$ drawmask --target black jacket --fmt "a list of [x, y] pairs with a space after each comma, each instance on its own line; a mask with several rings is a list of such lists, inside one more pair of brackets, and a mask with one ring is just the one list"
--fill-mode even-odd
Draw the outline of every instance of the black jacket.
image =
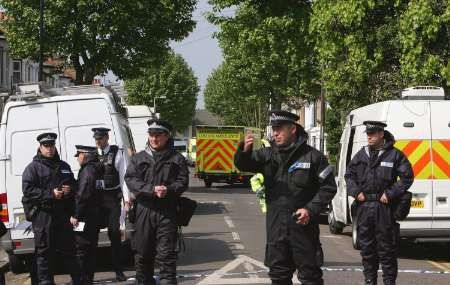
[[235, 155], [235, 166], [242, 171], [248, 171], [263, 174], [266, 191], [266, 201], [268, 209], [268, 214], [267, 216], [269, 225], [274, 223], [278, 215], [277, 212], [287, 212], [291, 214], [299, 208], [305, 208], [309, 210], [311, 216], [318, 216], [322, 210], [326, 208], [336, 193], [336, 185], [332, 169], [324, 155], [317, 150], [306, 143], [306, 135], [301, 135], [296, 143], [287, 150], [280, 149], [274, 145], [268, 148], [264, 148], [250, 152], [243, 152], [243, 142], [239, 147]]
[[345, 176], [348, 195], [352, 196], [356, 198], [360, 192], [371, 194], [379, 194], [380, 196], [385, 192], [389, 201], [398, 197], [411, 187], [414, 180], [414, 174], [410, 163], [404, 154], [399, 150], [394, 147], [395, 140], [391, 132], [385, 131], [385, 142], [383, 148], [370, 159], [371, 152], [368, 146], [364, 147], [353, 157], [348, 166]]
[[[38, 154], [33, 159], [33, 160], [25, 169], [22, 176], [22, 186], [23, 196], [22, 201], [24, 204], [37, 206], [38, 211], [44, 211], [53, 215], [59, 215], [70, 216], [73, 212], [74, 201], [73, 199], [76, 188], [76, 182], [70, 167], [66, 162], [62, 161], [57, 152], [52, 159], [43, 157], [38, 150]], [[63, 197], [63, 199], [57, 200], [53, 198], [53, 189], [64, 185], [71, 185], [71, 194]]]
[[[176, 204], [176, 199], [181, 196], [184, 191], [188, 188], [189, 180], [189, 174], [186, 159], [173, 148], [173, 141], [169, 140], [167, 149], [153, 153], [149, 149], [139, 152], [132, 157], [127, 169], [125, 177], [125, 181], [130, 191], [136, 198], [137, 202], [147, 207], [154, 208], [170, 208], [175, 210]], [[159, 185], [165, 185], [168, 189], [167, 196], [162, 199], [157, 198], [154, 194], [154, 187]]]
[[81, 166], [78, 175], [78, 188], [75, 197], [75, 212], [74, 217], [81, 221], [89, 222], [90, 219], [99, 219], [100, 207], [102, 197], [100, 188], [97, 188], [97, 181], [103, 179], [103, 169], [99, 162], [97, 157], [89, 159], [86, 163]]

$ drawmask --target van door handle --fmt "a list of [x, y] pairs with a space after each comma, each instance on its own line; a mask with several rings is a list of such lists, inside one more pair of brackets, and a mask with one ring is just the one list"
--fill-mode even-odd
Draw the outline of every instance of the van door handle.
[[4, 156], [0, 156], [0, 161], [7, 161], [11, 159], [11, 156], [9, 155], [2, 155]]

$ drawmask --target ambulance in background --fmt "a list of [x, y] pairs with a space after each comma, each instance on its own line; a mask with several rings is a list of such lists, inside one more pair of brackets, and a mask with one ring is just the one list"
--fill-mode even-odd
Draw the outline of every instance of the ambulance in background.
[[344, 227], [348, 225], [352, 226], [353, 247], [357, 248], [357, 235], [355, 218], [350, 209], [354, 199], [348, 196], [344, 177], [347, 165], [353, 157], [363, 146], [367, 145], [367, 139], [363, 122], [367, 120], [375, 120], [385, 122], [388, 130], [393, 134], [396, 140], [395, 147], [403, 151], [408, 158], [412, 165], [415, 177], [415, 181], [410, 189], [413, 195], [410, 213], [406, 220], [400, 222], [401, 228], [401, 237], [421, 241], [446, 242], [450, 241], [450, 101], [445, 100], [444, 90], [438, 87], [420, 86], [403, 89], [401, 100], [393, 100], [376, 103], [351, 111], [347, 117], [340, 143], [340, 150], [338, 162], [338, 175], [337, 179], [338, 191], [331, 204], [328, 216], [330, 231], [336, 234], [342, 233]]
[[212, 183], [219, 182], [231, 184], [238, 183], [247, 183], [253, 174], [239, 171], [234, 164], [234, 154], [236, 151], [239, 143], [244, 137], [247, 132], [252, 132], [254, 135], [254, 149], [259, 149], [261, 146], [261, 139], [262, 133], [260, 129], [241, 126], [197, 126], [196, 131], [196, 176], [204, 181], [206, 187], [211, 187]]

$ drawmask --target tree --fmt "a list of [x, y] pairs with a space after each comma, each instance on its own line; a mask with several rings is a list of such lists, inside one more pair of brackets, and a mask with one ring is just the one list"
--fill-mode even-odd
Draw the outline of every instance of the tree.
[[[335, 115], [338, 114], [341, 130], [343, 119], [351, 109], [376, 102], [399, 97], [402, 89], [411, 85], [438, 85], [448, 89], [449, 68], [450, 32], [449, 26], [450, 13], [448, 0], [395, 0], [386, 1], [364, 0], [342, 0], [336, 1], [318, 0], [313, 2], [313, 15], [311, 21], [310, 32], [314, 39], [322, 82], [327, 92], [327, 99]], [[339, 136], [333, 139], [328, 133], [328, 150], [337, 151], [337, 145], [329, 145], [339, 143], [340, 132], [332, 132], [332, 135]], [[336, 124], [336, 116], [329, 119]]]
[[[279, 107], [291, 97], [300, 97], [304, 99], [312, 99], [318, 96], [320, 89], [316, 80], [317, 70], [314, 63], [312, 42], [308, 38], [309, 24], [311, 8], [310, 1], [286, 0], [267, 0], [263, 1], [243, 0], [211, 0], [216, 13], [208, 16], [209, 20], [220, 27], [217, 37], [226, 63], [235, 73], [234, 78], [238, 78], [244, 89], [252, 91], [251, 96], [257, 96], [267, 104], [270, 100], [274, 107]], [[220, 12], [227, 8], [236, 7], [235, 15], [229, 17], [221, 16]]]
[[204, 91], [205, 103], [207, 109], [221, 118], [225, 124], [251, 126], [259, 128], [264, 128], [267, 124], [266, 115], [269, 107], [267, 102], [261, 100], [260, 96], [252, 95], [252, 91], [245, 89], [245, 84], [239, 80], [239, 78], [234, 77], [235, 71], [232, 67], [225, 62], [215, 70], [208, 78], [206, 86]]
[[401, 50], [398, 35], [399, 26], [398, 19], [407, 1], [340, 0], [336, 1], [319, 0], [313, 2], [313, 13], [311, 21], [310, 32], [314, 39], [322, 82], [326, 91], [326, 98], [331, 108], [333, 113], [328, 116], [327, 122], [330, 126], [328, 136], [327, 147], [332, 155], [336, 155], [344, 118], [349, 111], [358, 107], [398, 96], [399, 92], [406, 84], [401, 75], [399, 58]]
[[[94, 0], [54, 0], [45, 2], [45, 28], [44, 47], [45, 57], [59, 57], [76, 69], [76, 83], [90, 84], [95, 76], [105, 73], [110, 68], [119, 78], [128, 78], [138, 76], [142, 68], [152, 64], [168, 51], [168, 41], [173, 40], [181, 40], [192, 30], [195, 24], [191, 17], [196, 4], [196, 0], [156, 0], [152, 1], [132, 0], [118, 0], [114, 1]], [[1, 4], [6, 11], [8, 17], [0, 24], [5, 28], [7, 39], [15, 56], [20, 57], [37, 59], [39, 52], [38, 46], [39, 26], [39, 1], [33, 0], [2, 0]]]
[[162, 64], [147, 68], [139, 78], [125, 81], [125, 87], [129, 95], [126, 103], [137, 105], [145, 105], [153, 107], [154, 98], [163, 96], [167, 97], [164, 99], [159, 99], [156, 111], [160, 113], [162, 118], [167, 120], [172, 123], [176, 130], [183, 131], [190, 125], [194, 116], [197, 97], [199, 90], [198, 83], [193, 71], [180, 55], [169, 52], [162, 60]]
[[410, 2], [400, 19], [399, 39], [401, 44], [402, 52], [400, 59], [402, 70], [402, 74], [409, 83], [417, 85], [430, 85], [441, 86], [445, 88], [448, 95], [450, 78], [450, 64], [449, 60], [450, 56], [450, 2], [447, 0], [415, 0]]

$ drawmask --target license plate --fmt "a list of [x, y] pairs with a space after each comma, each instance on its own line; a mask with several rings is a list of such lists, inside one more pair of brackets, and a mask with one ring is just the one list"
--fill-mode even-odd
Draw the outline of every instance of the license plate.
[[411, 203], [411, 208], [424, 208], [424, 201], [422, 200], [412, 200]]

